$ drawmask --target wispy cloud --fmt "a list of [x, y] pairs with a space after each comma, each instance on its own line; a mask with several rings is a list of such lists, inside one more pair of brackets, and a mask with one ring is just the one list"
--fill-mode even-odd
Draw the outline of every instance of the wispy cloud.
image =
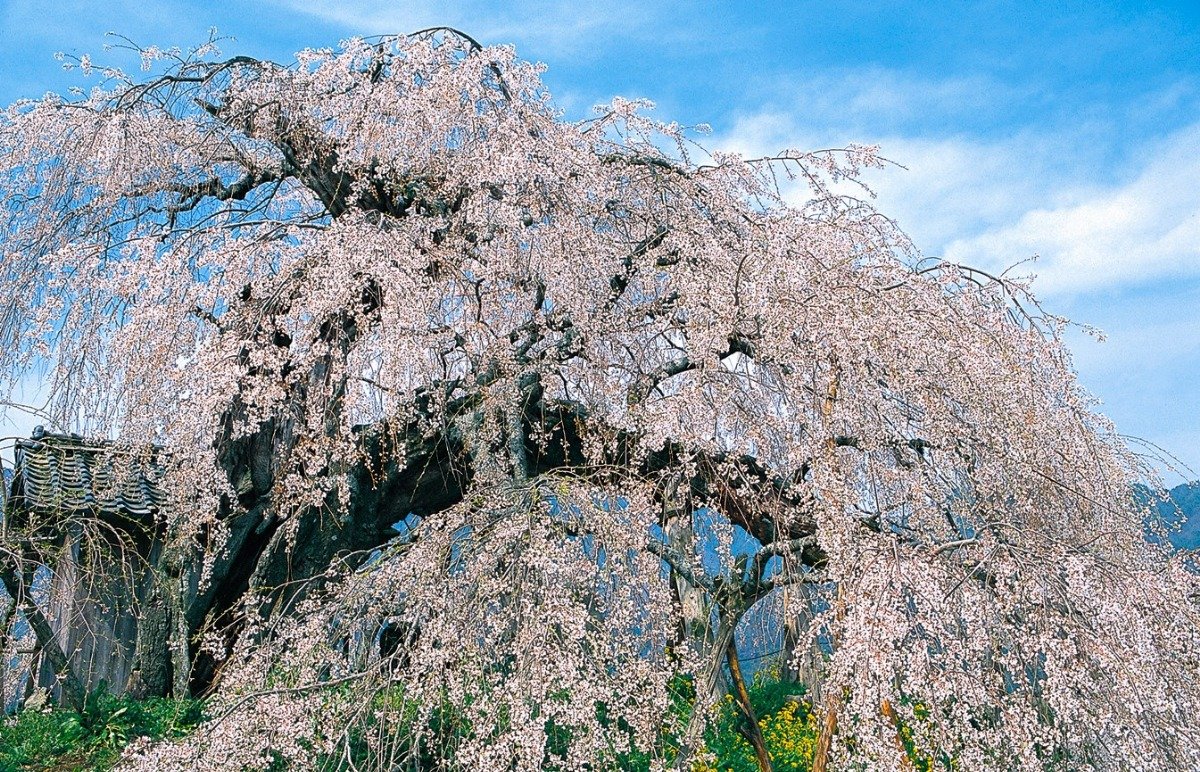
[[476, 0], [450, 5], [433, 1], [399, 3], [374, 0], [347, 0], [335, 3], [322, 0], [270, 0], [274, 4], [311, 16], [355, 35], [402, 33], [435, 26], [454, 26], [486, 43], [524, 43], [536, 48], [529, 54], [544, 55], [584, 51], [589, 43], [599, 37], [611, 38], [615, 31], [637, 36], [639, 30], [646, 30], [661, 13], [646, 5], [626, 0], [536, 0], [532, 2], [514, 2], [499, 12], [493, 3]]
[[[1036, 273], [1039, 293], [1053, 295], [1142, 284], [1164, 278], [1200, 276], [1200, 159], [1200, 123], [1128, 151], [1116, 174], [1104, 143], [1089, 144], [1084, 136], [1030, 126], [1004, 138], [941, 136], [929, 131], [913, 134], [854, 134], [853, 129], [831, 129], [821, 104], [804, 103], [793, 110], [774, 109], [743, 116], [715, 141], [721, 148], [755, 156], [788, 147], [803, 149], [842, 145], [851, 140], [880, 144], [884, 156], [904, 166], [870, 174], [867, 179], [878, 194], [878, 208], [897, 219], [924, 252], [1000, 271], [1037, 255], [1039, 260], [1021, 272]], [[842, 95], [852, 124], [854, 110], [886, 110], [888, 101], [852, 88]], [[957, 93], [960, 87], [951, 83], [912, 88], [915, 95], [898, 92], [889, 99], [900, 105], [920, 104], [926, 94]], [[824, 102], [837, 102], [837, 93], [824, 96]]]
[[876, 193], [879, 210], [898, 220], [920, 248], [928, 254], [941, 254], [949, 244], [1016, 222], [1031, 206], [1056, 206], [1081, 195], [1080, 189], [1087, 189], [1084, 163], [1064, 163], [1066, 139], [1024, 132], [997, 140], [956, 136], [879, 134], [863, 129], [830, 129], [819, 121], [812, 124], [808, 104], [795, 112], [773, 110], [743, 116], [714, 141], [720, 149], [738, 152], [748, 156], [770, 154], [787, 147], [802, 150], [844, 146], [850, 142], [879, 144], [882, 155], [895, 164], [880, 171], [869, 171], [864, 179]]
[[800, 122], [835, 132], [904, 134], [908, 128], [919, 126], [927, 130], [932, 122], [955, 126], [958, 131], [992, 118], [997, 105], [1009, 105], [1035, 99], [1037, 95], [1027, 88], [980, 73], [968, 73], [932, 78], [908, 71], [873, 65], [799, 70], [784, 78], [774, 72], [751, 78], [750, 86], [761, 95], [768, 110], [789, 112]]
[[1143, 151], [1144, 164], [1129, 181], [1099, 190], [1080, 200], [1057, 206], [1032, 206], [1012, 223], [952, 242], [945, 251], [950, 258], [998, 266], [1018, 255], [1039, 254], [1038, 285], [1044, 293], [1076, 292], [1148, 283], [1165, 277], [1200, 277], [1200, 187], [1195, 183], [1200, 176], [1200, 124], [1187, 128]]
[[1060, 126], [1041, 123], [1013, 126], [1007, 133], [963, 131], [957, 119], [909, 125], [903, 120], [872, 119], [893, 108], [902, 113], [959, 109], [939, 106], [933, 95], [971, 93], [961, 81], [937, 83], [876, 74], [892, 93], [880, 93], [863, 78], [829, 76], [824, 82], [829, 90], [791, 105], [780, 102], [739, 117], [713, 141], [721, 148], [758, 156], [788, 147], [803, 149], [838, 146], [854, 140], [880, 144], [884, 155], [905, 166], [869, 174], [880, 211], [896, 218], [925, 253], [1001, 271], [1036, 254], [1040, 259], [1017, 269], [1022, 274], [1036, 273], [1035, 290], [1054, 312], [1104, 328], [1109, 337], [1103, 344], [1074, 332], [1068, 339], [1082, 382], [1103, 399], [1102, 409], [1123, 431], [1150, 439], [1200, 473], [1200, 393], [1195, 386], [1200, 356], [1200, 202], [1200, 122], [1163, 136], [1121, 137], [1099, 122]]

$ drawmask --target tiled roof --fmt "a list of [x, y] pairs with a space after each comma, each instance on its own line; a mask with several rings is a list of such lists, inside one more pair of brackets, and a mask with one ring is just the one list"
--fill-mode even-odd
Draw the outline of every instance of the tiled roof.
[[44, 513], [79, 514], [87, 513], [109, 518], [145, 522], [161, 509], [165, 496], [159, 486], [163, 469], [151, 455], [120, 449], [107, 442], [86, 440], [76, 435], [49, 434], [38, 426], [30, 439], [16, 441], [13, 482], [11, 488], [11, 505], [16, 508]]

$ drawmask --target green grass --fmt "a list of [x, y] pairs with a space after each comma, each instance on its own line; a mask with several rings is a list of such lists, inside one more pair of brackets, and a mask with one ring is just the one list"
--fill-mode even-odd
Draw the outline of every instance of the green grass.
[[122, 751], [131, 741], [144, 736], [153, 739], [175, 738], [185, 735], [203, 719], [202, 704], [195, 700], [175, 700], [156, 698], [139, 701], [128, 698], [116, 698], [102, 691], [91, 695], [84, 713], [63, 709], [27, 710], [0, 720], [0, 772], [17, 772], [21, 770], [108, 770], [119, 760]]
[[[41, 771], [111, 770], [128, 744], [141, 736], [159, 740], [184, 737], [203, 720], [203, 704], [196, 700], [149, 699], [140, 701], [99, 692], [90, 696], [84, 713], [59, 708], [27, 711], [0, 720], [0, 772]], [[761, 672], [747, 688], [776, 771], [805, 772], [810, 769], [819, 726], [801, 685], [780, 680], [776, 672]], [[704, 759], [692, 767], [693, 772], [758, 772], [753, 750], [740, 729], [743, 720], [730, 697], [720, 705], [704, 737]], [[432, 766], [452, 755], [462, 737], [473, 729], [448, 705], [432, 713], [419, 747], [411, 749], [423, 764]], [[372, 718], [381, 710], [397, 713], [393, 751], [404, 751], [404, 735], [416, 729], [417, 705], [409, 701], [399, 687], [377, 693]], [[387, 740], [377, 733], [389, 731], [370, 718], [351, 732], [351, 754], [358, 763], [370, 764], [378, 750], [369, 746]], [[673, 727], [686, 725], [694, 698], [690, 679], [679, 677], [672, 685]], [[635, 771], [651, 769], [651, 755], [636, 752], [616, 754], [596, 767]], [[901, 727], [901, 737], [916, 770], [954, 769], [952, 764], [937, 765], [918, 755], [912, 745], [911, 730]], [[668, 731], [662, 737], [654, 756], [672, 762], [678, 750], [677, 739]], [[550, 726], [552, 752], [565, 755], [571, 732]], [[316, 758], [319, 768], [332, 770], [344, 768], [341, 753], [335, 758]], [[630, 731], [620, 720], [607, 725], [614, 734]], [[271, 770], [287, 770], [287, 764], [281, 759]]]

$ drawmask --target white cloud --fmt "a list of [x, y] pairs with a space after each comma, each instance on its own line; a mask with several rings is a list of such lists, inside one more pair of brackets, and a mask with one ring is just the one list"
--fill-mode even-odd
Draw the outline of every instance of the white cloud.
[[[1196, 379], [1200, 366], [1200, 216], [1200, 123], [1157, 141], [1153, 137], [1118, 154], [1108, 138], [1088, 127], [1056, 133], [1033, 126], [1002, 139], [925, 133], [831, 131], [823, 113], [803, 105], [789, 110], [769, 109], [742, 118], [714, 144], [747, 155], [765, 155], [787, 147], [805, 149], [838, 146], [854, 140], [880, 144], [884, 155], [908, 167], [870, 174], [881, 211], [897, 219], [925, 253], [999, 270], [1039, 253], [1041, 260], [1018, 271], [1038, 274], [1035, 288], [1051, 310], [1100, 327], [1110, 336], [1103, 344], [1073, 333], [1068, 340], [1082, 382], [1104, 401], [1100, 409], [1124, 432], [1140, 436], [1178, 456], [1196, 474], [1200, 473], [1200, 393]], [[841, 94], [847, 104], [861, 104], [851, 91]]]
[[1058, 206], [1032, 206], [1014, 221], [950, 243], [945, 253], [952, 259], [995, 266], [1011, 261], [1013, 256], [1039, 254], [1041, 258], [1036, 269], [1040, 291], [1047, 294], [1081, 292], [1117, 286], [1137, 285], [1164, 278], [1200, 276], [1200, 187], [1195, 183], [1200, 176], [1200, 126], [1196, 124], [1155, 145], [1154, 152], [1130, 181], [1099, 190], [1083, 200]]
[[[883, 155], [907, 168], [870, 173], [866, 179], [878, 193], [878, 209], [898, 220], [924, 252], [999, 271], [1037, 255], [1038, 261], [1020, 271], [1039, 275], [1035, 286], [1042, 295], [1058, 295], [1142, 284], [1163, 278], [1200, 276], [1200, 169], [1200, 124], [1191, 126], [1125, 159], [1126, 176], [1115, 180], [1104, 148], [1091, 146], [1079, 137], [1025, 130], [1000, 141], [965, 137], [852, 135], [813, 123], [807, 104], [793, 111], [769, 110], [740, 118], [716, 143], [719, 148], [749, 155], [769, 154], [786, 147], [804, 149], [839, 146], [853, 140], [881, 145]], [[847, 92], [848, 105], [855, 102], [855, 92]], [[925, 91], [937, 94], [941, 89], [930, 86]]]
[[959, 75], [930, 79], [899, 70], [870, 66], [804, 72], [777, 88], [773, 101], [780, 104], [784, 100], [797, 107], [805, 122], [854, 133], [886, 131], [893, 134], [908, 124], [928, 125], [935, 121], [947, 125], [968, 125], [979, 113], [993, 111], [998, 103], [1012, 103], [1029, 95], [1013, 84], [980, 74]]
[[[884, 156], [906, 168], [890, 168], [869, 175], [867, 179], [878, 192], [878, 208], [897, 219], [924, 251], [937, 255], [953, 242], [1011, 222], [1031, 204], [1051, 205], [1076, 196], [1081, 183], [1076, 172], [1062, 169], [1056, 187], [1044, 184], [1050, 169], [1056, 163], [1057, 143], [1023, 135], [999, 141], [952, 138], [883, 137], [875, 140]], [[1009, 263], [1025, 257], [1017, 254]]]
[[[800, 122], [794, 113], [773, 110], [740, 117], [729, 131], [715, 139], [717, 148], [752, 156], [772, 154], [786, 147], [804, 150], [844, 146], [850, 142], [879, 145], [883, 156], [898, 165], [867, 173], [864, 179], [877, 194], [876, 207], [898, 221], [925, 253], [939, 255], [949, 244], [1013, 223], [1032, 206], [1056, 206], [1082, 197], [1087, 191], [1078, 165], [1064, 164], [1064, 139], [1022, 133], [1006, 139], [993, 141], [961, 137], [927, 137], [872, 134], [866, 131], [834, 130]], [[1050, 176], [1057, 177], [1055, 185], [1045, 184]], [[802, 115], [811, 115], [806, 104]], [[1011, 263], [1028, 255], [1020, 254]]]

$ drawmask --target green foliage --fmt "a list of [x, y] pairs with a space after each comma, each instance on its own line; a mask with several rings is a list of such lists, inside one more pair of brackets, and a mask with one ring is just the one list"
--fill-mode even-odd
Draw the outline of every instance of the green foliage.
[[[758, 717], [760, 729], [775, 770], [809, 770], [819, 730], [817, 720], [803, 694], [805, 690], [803, 685], [784, 681], [772, 673], [761, 673], [747, 689]], [[731, 695], [727, 695], [705, 738], [708, 760], [695, 768], [697, 772], [759, 772], [753, 749], [740, 730], [743, 720]]]
[[[781, 680], [776, 672], [762, 672], [748, 688], [775, 770], [809, 770], [818, 732], [817, 721], [804, 697], [804, 685]], [[727, 696], [719, 708], [705, 735], [701, 758], [692, 767], [693, 772], [759, 772], [752, 747], [739, 730], [742, 719], [731, 696]], [[681, 728], [688, 723], [695, 697], [691, 679], [680, 677], [672, 685], [672, 724]], [[616, 769], [641, 772], [651, 769], [651, 759], [646, 754], [620, 755]], [[657, 756], [672, 764], [678, 751], [678, 738], [665, 735]]]
[[[651, 768], [653, 759], [660, 758], [672, 762], [677, 757], [679, 746], [678, 739], [671, 731], [664, 731], [653, 756], [643, 751], [637, 750], [618, 753], [614, 753], [613, 768], [633, 772], [647, 771]], [[676, 675], [669, 684], [670, 706], [670, 713], [665, 723], [665, 727], [683, 727], [687, 725], [695, 698], [694, 683], [690, 677]], [[617, 726], [618, 731], [629, 731], [626, 726]]]
[[0, 770], [37, 769], [44, 764], [46, 768], [51, 768], [50, 761], [69, 755], [78, 749], [87, 733], [80, 721], [80, 716], [74, 712], [60, 711], [25, 711], [5, 721], [0, 727]]
[[[777, 772], [810, 770], [820, 729], [818, 717], [811, 708], [804, 685], [781, 679], [777, 670], [768, 670], [759, 673], [747, 688], [773, 767]], [[752, 747], [742, 732], [743, 718], [731, 695], [726, 695], [705, 735], [704, 747], [691, 772], [758, 772], [759, 768]], [[914, 729], [900, 720], [897, 735], [915, 772], [938, 772], [958, 769], [948, 758], [934, 760], [920, 753], [914, 741]], [[682, 678], [676, 687], [674, 705], [681, 725], [686, 724], [694, 699], [690, 681]], [[632, 763], [622, 763], [618, 768], [641, 771], [650, 769], [649, 759], [640, 757]], [[666, 760], [673, 761], [677, 746], [672, 738], [665, 738], [663, 749]], [[919, 723], [928, 716], [928, 708], [918, 703], [913, 710]]]
[[[328, 754], [314, 751], [310, 760], [321, 772], [339, 772], [354, 768], [391, 768], [401, 761], [406, 769], [438, 769], [451, 762], [463, 739], [478, 731], [461, 711], [445, 700], [427, 712], [396, 683], [378, 690], [344, 739], [348, 745]], [[810, 771], [819, 732], [819, 719], [807, 698], [805, 685], [781, 680], [777, 671], [761, 671], [747, 688], [775, 771]], [[692, 679], [681, 676], [671, 682], [671, 712], [654, 751], [618, 751], [615, 739], [632, 731], [622, 720], [609, 721], [603, 704], [596, 706], [600, 720], [614, 739], [610, 757], [596, 759], [594, 769], [649, 772], [656, 759], [673, 765], [680, 747], [677, 732], [687, 725], [696, 699]], [[753, 748], [743, 734], [743, 718], [730, 694], [717, 708], [691, 772], [759, 772]], [[97, 718], [90, 728], [77, 720], [73, 728], [64, 723], [39, 735], [44, 741], [60, 730], [75, 739], [63, 743], [66, 747], [110, 745], [121, 748], [132, 734], [121, 732], [128, 710], [145, 710], [146, 703], [109, 700], [96, 708]], [[896, 718], [897, 740], [902, 743], [914, 772], [953, 772], [959, 768], [947, 757], [932, 758], [921, 753], [916, 741], [916, 730], [930, 717], [926, 705], [906, 701], [901, 704], [913, 707], [911, 723]], [[570, 747], [572, 731], [547, 720], [548, 744], [544, 769], [555, 770]], [[352, 694], [343, 688], [333, 688], [328, 695], [331, 707]], [[61, 712], [54, 714], [33, 714], [29, 725], [44, 715], [65, 723], [72, 716]], [[268, 772], [286, 772], [290, 764], [280, 755]], [[159, 726], [157, 737], [179, 736], [165, 723]], [[554, 698], [570, 699], [565, 691]], [[8, 769], [0, 759], [0, 772]]]
[[[940, 772], [945, 769], [952, 772], [958, 768], [953, 761], [943, 753], [936, 758], [921, 753], [916, 743], [914, 727], [902, 719], [897, 719], [898, 738], [903, 747], [914, 772]], [[921, 702], [915, 702], [905, 699], [902, 704], [912, 706], [915, 723], [927, 723], [930, 713], [929, 707]]]
[[[360, 718], [348, 728], [345, 741], [349, 748], [339, 748], [331, 754], [314, 754], [314, 766], [323, 772], [334, 772], [354, 768], [388, 767], [392, 760], [402, 759], [420, 769], [440, 768], [447, 759], [451, 759], [462, 740], [475, 730], [465, 715], [448, 701], [443, 701], [425, 714], [417, 702], [409, 698], [400, 684], [392, 684], [377, 691], [371, 699], [370, 710], [357, 711]], [[351, 694], [348, 690], [336, 689], [330, 692], [328, 698], [334, 703]]]
[[114, 697], [102, 689], [90, 695], [83, 713], [62, 709], [27, 710], [0, 722], [0, 772], [25, 770], [103, 770], [111, 768], [129, 743], [140, 736], [154, 739], [175, 738], [185, 735], [203, 719], [202, 704], [196, 700], [174, 700], [155, 698], [140, 701], [125, 697]]

